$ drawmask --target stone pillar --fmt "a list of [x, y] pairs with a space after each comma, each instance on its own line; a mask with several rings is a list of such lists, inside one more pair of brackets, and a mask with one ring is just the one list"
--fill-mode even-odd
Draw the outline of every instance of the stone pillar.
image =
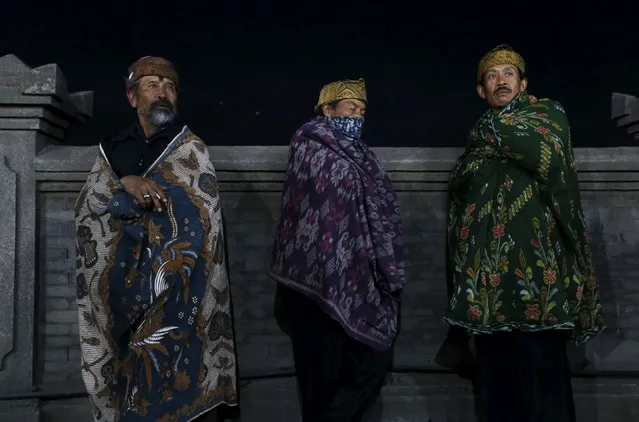
[[629, 135], [633, 136], [635, 140], [639, 140], [639, 98], [630, 95], [618, 93], [613, 93], [612, 96], [611, 118], [616, 121], [618, 127], [626, 128]]
[[34, 384], [34, 365], [37, 311], [38, 303], [38, 276], [36, 266], [37, 235], [36, 218], [36, 182], [34, 168], [34, 158], [47, 145], [61, 143], [71, 125], [84, 123], [92, 115], [92, 92], [68, 94], [66, 80], [57, 65], [50, 64], [31, 69], [14, 55], [0, 56], [0, 245], [2, 249], [0, 253], [0, 420], [4, 422], [30, 422], [39, 420], [38, 400]]

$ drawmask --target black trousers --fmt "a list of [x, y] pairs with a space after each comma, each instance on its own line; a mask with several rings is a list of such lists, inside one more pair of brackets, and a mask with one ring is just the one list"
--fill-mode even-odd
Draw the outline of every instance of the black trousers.
[[482, 403], [487, 422], [576, 422], [569, 365], [566, 353], [567, 333], [560, 331], [553, 331], [529, 332], [517, 331], [478, 335], [475, 338]]
[[296, 292], [291, 292], [288, 298], [291, 320], [291, 335], [297, 379], [300, 392], [303, 422], [361, 422], [372, 407], [379, 396], [392, 360], [392, 348], [387, 351], [378, 351], [349, 337], [339, 323], [326, 314], [315, 302]]

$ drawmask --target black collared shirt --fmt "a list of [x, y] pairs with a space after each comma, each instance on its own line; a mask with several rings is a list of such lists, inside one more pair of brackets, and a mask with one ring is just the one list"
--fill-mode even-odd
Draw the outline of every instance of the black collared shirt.
[[136, 122], [134, 125], [102, 141], [101, 145], [112, 168], [120, 178], [131, 175], [135, 175], [142, 176], [145, 172], [163, 152], [171, 141], [180, 133], [184, 125], [178, 122], [172, 123], [155, 133], [147, 139], [141, 126]]

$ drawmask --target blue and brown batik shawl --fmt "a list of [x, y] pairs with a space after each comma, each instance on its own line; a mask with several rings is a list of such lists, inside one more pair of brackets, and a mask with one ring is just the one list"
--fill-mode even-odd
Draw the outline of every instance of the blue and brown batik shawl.
[[271, 275], [277, 281], [317, 301], [328, 314], [340, 323], [351, 337], [374, 348], [383, 350], [391, 346], [397, 334], [397, 314], [399, 297], [406, 283], [403, 237], [397, 198], [387, 174], [373, 152], [363, 143], [350, 141], [331, 129], [325, 118], [319, 117], [302, 126], [296, 133], [290, 144], [289, 159], [280, 212], [273, 249]]
[[144, 175], [164, 187], [168, 203], [161, 212], [147, 210], [138, 205], [132, 196], [126, 193], [101, 150], [76, 203], [77, 251], [77, 289], [83, 378], [91, 400], [96, 422], [113, 421], [186, 422], [222, 403], [236, 405], [236, 365], [220, 200], [216, 178], [205, 144], [185, 127]]

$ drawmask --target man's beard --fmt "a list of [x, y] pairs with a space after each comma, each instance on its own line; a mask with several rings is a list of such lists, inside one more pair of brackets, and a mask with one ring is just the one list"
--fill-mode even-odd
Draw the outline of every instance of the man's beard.
[[176, 119], [177, 115], [177, 109], [172, 103], [165, 99], [161, 99], [152, 103], [149, 107], [148, 111], [150, 123], [156, 127], [162, 127], [172, 122]]

